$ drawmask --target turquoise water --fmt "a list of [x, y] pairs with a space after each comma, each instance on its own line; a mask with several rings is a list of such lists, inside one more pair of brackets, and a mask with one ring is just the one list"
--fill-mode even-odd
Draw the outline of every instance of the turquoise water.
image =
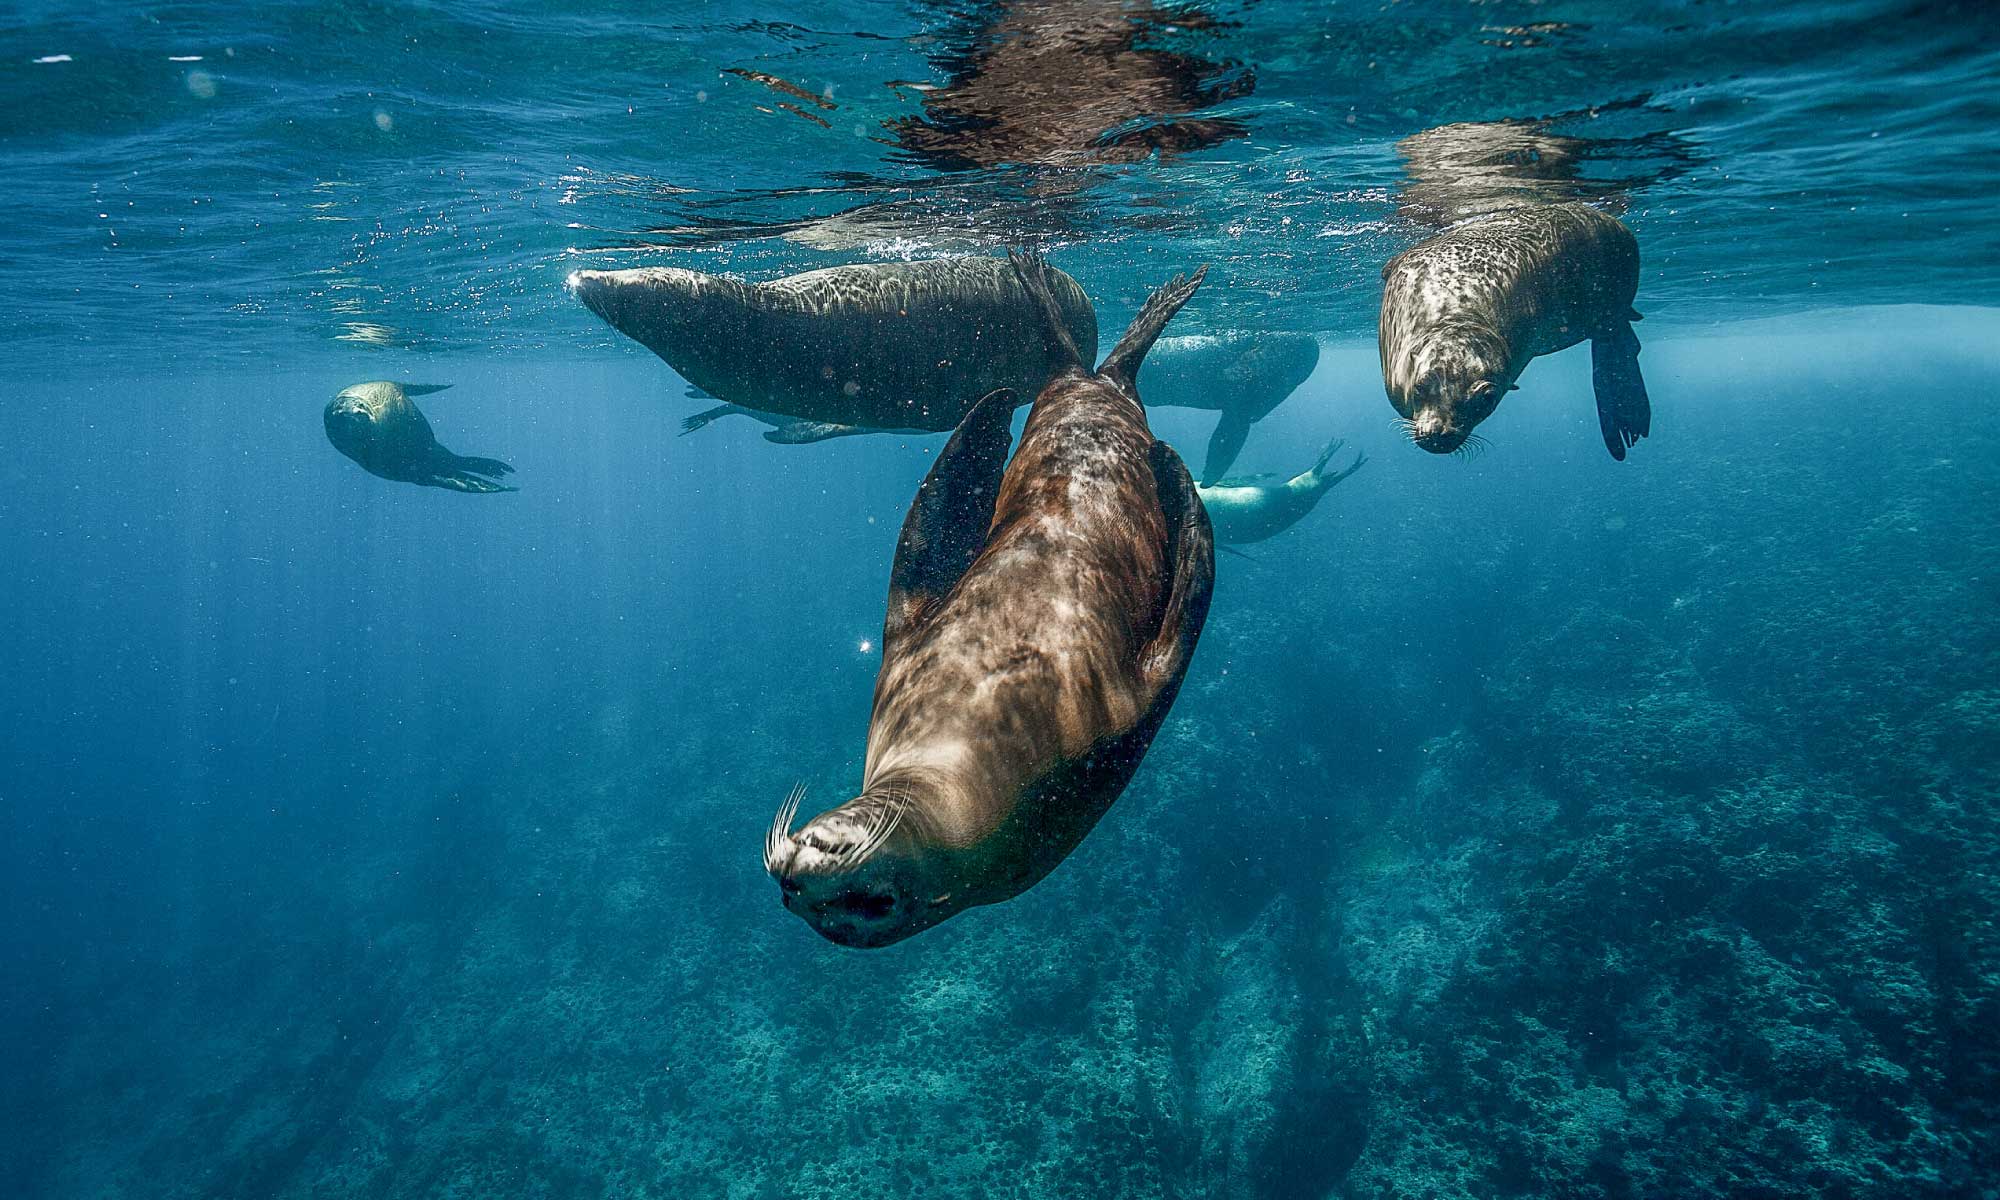
[[[19, 3], [0, 18], [0, 167], [15, 218], [0, 242], [11, 359], [0, 408], [0, 1193], [31, 1196], [1983, 1196], [2000, 1176], [2000, 533], [1995, 533], [2000, 19], [1977, 4], [1240, 4], [1158, 9], [1053, 0], [989, 6], [176, 5], [115, 10]], [[735, 419], [682, 438], [683, 383], [565, 292], [574, 269], [676, 264], [747, 277], [1009, 247], [1038, 247], [1092, 294], [1107, 346], [1153, 285], [1204, 262], [1210, 279], [1170, 333], [1295, 330], [1320, 340], [1314, 374], [1248, 436], [1242, 470], [1297, 473], [1334, 437], [1369, 461], [1293, 529], [1218, 562], [1215, 607], [1179, 701], [1128, 792], [1046, 883], [878, 953], [831, 946], [783, 910], [756, 847], [792, 782], [829, 805], [858, 783], [895, 533], [943, 438], [899, 435], [775, 447]], [[1373, 342], [1381, 264], [1452, 218], [1558, 198], [1617, 211], [1638, 239], [1653, 435], [1613, 464], [1598, 440], [1583, 349], [1535, 363], [1468, 461], [1422, 455], [1393, 426]], [[452, 384], [420, 402], [446, 446], [511, 462], [519, 494], [469, 497], [370, 477], [327, 445], [320, 408], [368, 378]], [[1162, 408], [1153, 427], [1198, 463], [1214, 416]]]

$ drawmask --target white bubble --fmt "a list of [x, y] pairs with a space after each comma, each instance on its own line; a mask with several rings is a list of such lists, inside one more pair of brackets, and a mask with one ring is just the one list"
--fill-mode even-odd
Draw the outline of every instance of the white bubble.
[[213, 97], [217, 90], [216, 80], [206, 72], [194, 70], [187, 73], [185, 80], [188, 91], [197, 98], [207, 99]]
[[386, 132], [393, 130], [394, 121], [391, 115], [385, 110], [377, 109], [373, 116], [374, 123], [379, 130]]

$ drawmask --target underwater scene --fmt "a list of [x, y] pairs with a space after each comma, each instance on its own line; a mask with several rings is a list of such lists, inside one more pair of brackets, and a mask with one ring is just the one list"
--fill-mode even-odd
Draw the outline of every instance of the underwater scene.
[[11, 351], [0, 399], [0, 1196], [42, 1198], [488, 1197], [959, 1198], [2000, 1197], [2000, 5], [1909, 0], [1267, 0], [844, 0], [780, 5], [470, 0], [92, 5], [13, 0], [0, 15], [0, 305]]

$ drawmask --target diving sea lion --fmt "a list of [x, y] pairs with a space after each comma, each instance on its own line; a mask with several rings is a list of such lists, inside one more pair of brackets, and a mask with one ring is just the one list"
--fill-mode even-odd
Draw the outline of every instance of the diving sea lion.
[[1330, 442], [1310, 469], [1281, 482], [1276, 476], [1254, 477], [1201, 485], [1198, 490], [1210, 518], [1217, 543], [1244, 544], [1265, 540], [1291, 527], [1313, 510], [1327, 491], [1359, 470], [1368, 459], [1360, 452], [1353, 463], [1341, 471], [1328, 473], [1326, 467], [1345, 442], [1339, 439]]
[[502, 477], [514, 472], [510, 465], [495, 459], [455, 455], [439, 444], [428, 421], [408, 397], [439, 392], [451, 385], [422, 385], [375, 381], [344, 388], [326, 407], [322, 416], [326, 435], [335, 448], [374, 475], [391, 480], [476, 493], [491, 493], [517, 490], [480, 476]]
[[1592, 340], [1594, 388], [1604, 443], [1614, 459], [1623, 460], [1629, 447], [1650, 431], [1650, 404], [1638, 366], [1639, 342], [1631, 328], [1639, 270], [1637, 242], [1621, 221], [1583, 203], [1526, 207], [1453, 228], [1396, 256], [1385, 267], [1378, 339], [1386, 391], [1413, 442], [1434, 453], [1450, 453], [1465, 445], [1475, 426], [1491, 414], [1532, 358]]
[[763, 864], [780, 885], [783, 903], [831, 941], [855, 947], [888, 946], [972, 906], [1008, 900], [1042, 879], [1075, 848], [1125, 787], [1176, 696], [1206, 617], [1213, 579], [1213, 539], [1192, 479], [1173, 449], [1151, 435], [1134, 383], [1143, 355], [1204, 275], [1177, 278], [1153, 294], [1101, 368], [1091, 374], [1060, 313], [1049, 271], [1032, 257], [1016, 259], [1016, 268], [1047, 314], [1047, 340], [1062, 360], [1060, 371], [1035, 399], [1015, 458], [1009, 464], [1011, 397], [988, 395], [970, 412], [939, 455], [902, 527], [891, 578], [861, 794], [791, 831], [802, 789], [786, 800], [767, 835]]
[[[979, 398], [999, 389], [1032, 395], [1062, 366], [1042, 332], [1040, 311], [1004, 260], [986, 257], [957, 258], [835, 267], [755, 285], [679, 268], [575, 272], [568, 284], [584, 303], [612, 326], [651, 349], [695, 387], [725, 402], [808, 421], [886, 429], [951, 430]], [[1095, 353], [1097, 317], [1086, 294], [1069, 276], [1053, 271], [1052, 288], [1071, 340]]]
[[1163, 338], [1143, 369], [1142, 390], [1150, 407], [1180, 407], [1221, 412], [1221, 416], [1212, 432], [1200, 477], [1204, 487], [1225, 475], [1241, 450], [1253, 423], [1264, 418], [1310, 377], [1319, 362], [1318, 339], [1302, 333], [1226, 333]]

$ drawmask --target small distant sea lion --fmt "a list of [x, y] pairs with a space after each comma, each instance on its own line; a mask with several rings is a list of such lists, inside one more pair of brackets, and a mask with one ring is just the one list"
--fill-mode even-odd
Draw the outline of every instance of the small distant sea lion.
[[1018, 258], [1017, 269], [1046, 312], [1046, 336], [1063, 365], [1035, 400], [1014, 459], [1009, 463], [1011, 397], [987, 396], [968, 415], [939, 455], [903, 525], [892, 573], [861, 795], [791, 830], [803, 789], [789, 796], [767, 835], [763, 864], [780, 885], [783, 904], [833, 942], [856, 947], [888, 946], [972, 906], [1011, 899], [1044, 877], [1073, 850], [1123, 790], [1174, 700], [1205, 620], [1213, 581], [1213, 542], [1193, 480], [1173, 450], [1152, 435], [1134, 389], [1140, 361], [1166, 323], [1198, 287], [1203, 272], [1171, 281], [1152, 296], [1100, 369], [1090, 372], [1061, 314], [1050, 273], [1037, 258]]
[[[998, 389], [1031, 396], [1064, 365], [1048, 347], [1038, 308], [1004, 261], [986, 257], [955, 258], [835, 267], [755, 285], [679, 268], [575, 272], [568, 281], [576, 296], [613, 327], [651, 349], [693, 386], [724, 402], [807, 421], [882, 429], [953, 430], [977, 400]], [[1080, 347], [1096, 348], [1096, 314], [1082, 288], [1069, 276], [1053, 271], [1051, 285], [1067, 331]]]
[[424, 385], [377, 381], [355, 385], [340, 392], [325, 408], [322, 421], [328, 438], [335, 448], [374, 475], [390, 480], [476, 493], [491, 493], [517, 490], [481, 476], [503, 477], [514, 472], [510, 464], [494, 459], [456, 455], [439, 444], [427, 419], [408, 397], [439, 392], [451, 385]]
[[1313, 510], [1327, 491], [1359, 470], [1368, 459], [1358, 452], [1354, 462], [1343, 470], [1329, 473], [1326, 466], [1345, 443], [1338, 438], [1327, 445], [1311, 468], [1286, 480], [1274, 475], [1225, 480], [1213, 485], [1201, 485], [1198, 489], [1211, 521], [1218, 544], [1245, 544], [1265, 540], [1291, 527]]
[[1221, 416], [1211, 435], [1200, 475], [1204, 487], [1225, 475], [1243, 447], [1252, 424], [1268, 415], [1311, 376], [1319, 360], [1319, 344], [1311, 335], [1296, 333], [1228, 333], [1162, 338], [1144, 367], [1141, 388], [1149, 407], [1180, 407], [1221, 412]]
[[1396, 256], [1384, 267], [1379, 339], [1385, 388], [1412, 441], [1435, 454], [1461, 449], [1533, 358], [1592, 340], [1594, 388], [1604, 443], [1615, 460], [1650, 431], [1650, 403], [1638, 365], [1639, 342], [1631, 328], [1640, 265], [1636, 241], [1621, 221], [1583, 203], [1526, 207], [1453, 228]]
[[693, 433], [720, 419], [731, 416], [744, 416], [771, 427], [761, 435], [768, 441], [779, 444], [806, 444], [843, 437], [877, 434], [931, 434], [939, 431], [912, 429], [880, 429], [804, 420], [733, 404], [722, 404], [685, 418], [682, 423], [682, 436]]

